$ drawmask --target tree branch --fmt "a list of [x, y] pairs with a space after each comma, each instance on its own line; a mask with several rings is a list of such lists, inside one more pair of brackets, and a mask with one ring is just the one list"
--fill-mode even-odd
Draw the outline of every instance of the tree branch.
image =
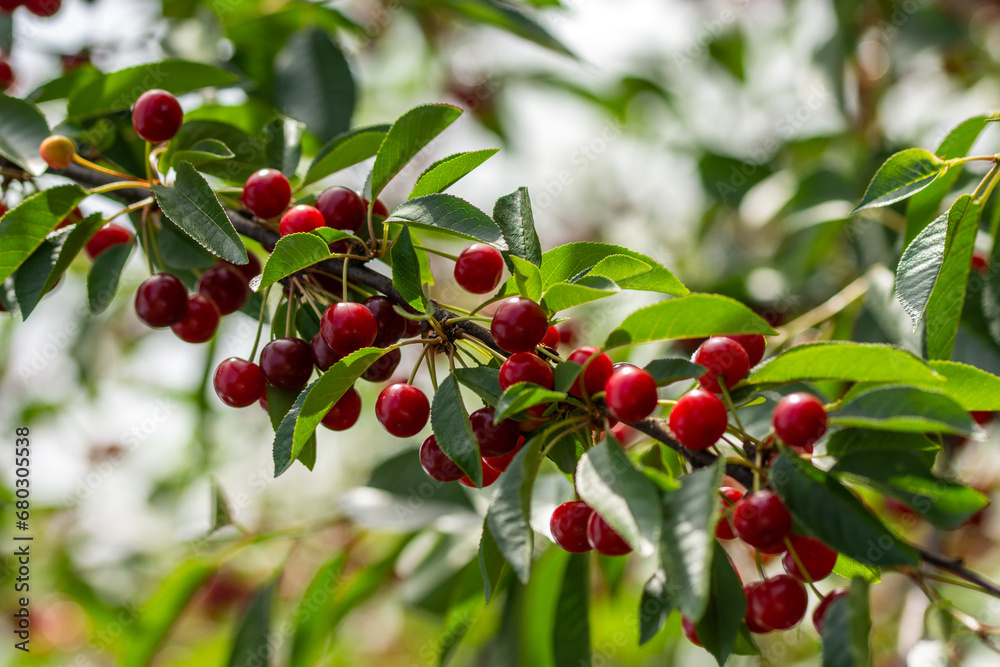
[[980, 587], [994, 596], [1000, 598], [1000, 587], [965, 566], [962, 558], [951, 558], [935, 553], [917, 545], [912, 545], [920, 554], [924, 562], [942, 570], [950, 572], [963, 579]]

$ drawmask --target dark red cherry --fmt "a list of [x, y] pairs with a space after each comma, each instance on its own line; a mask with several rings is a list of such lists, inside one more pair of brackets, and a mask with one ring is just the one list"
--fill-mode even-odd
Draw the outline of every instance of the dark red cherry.
[[530, 382], [541, 386], [546, 389], [552, 389], [554, 380], [553, 370], [542, 359], [532, 352], [520, 352], [511, 355], [501, 366], [499, 374], [499, 381], [501, 389], [505, 390], [509, 387], [519, 382]]
[[247, 209], [257, 217], [267, 219], [273, 218], [281, 214], [287, 207], [291, 200], [291, 187], [289, 182], [282, 172], [274, 169], [264, 169], [256, 172], [249, 177], [245, 183], [242, 196], [243, 202]]
[[310, 345], [300, 338], [278, 338], [268, 343], [263, 349], [260, 356], [260, 365], [265, 378], [269, 384], [279, 389], [290, 391], [297, 391], [306, 386], [313, 371], [314, 361]]
[[772, 630], [786, 630], [798, 624], [805, 615], [808, 602], [808, 598], [805, 588], [801, 582], [787, 575], [778, 575], [761, 583], [748, 598], [748, 617], [753, 617], [756, 626]]
[[321, 193], [316, 202], [316, 207], [321, 213], [327, 227], [356, 233], [366, 221], [366, 205], [363, 199], [355, 192], [347, 188], [337, 186], [328, 189]]
[[342, 358], [332, 351], [323, 340], [321, 334], [317, 332], [312, 338], [310, 342], [310, 348], [313, 358], [313, 362], [317, 369], [323, 372], [327, 371], [332, 366]]
[[[485, 459], [481, 459], [482, 463], [482, 486], [478, 488], [485, 488], [491, 485], [497, 480], [501, 473], [493, 468], [486, 464]], [[477, 488], [469, 477], [466, 475], [459, 479], [459, 482], [464, 485], [471, 488]]]
[[377, 332], [377, 320], [370, 310], [362, 304], [348, 302], [334, 303], [322, 315], [320, 332], [324, 341], [334, 352], [344, 357], [359, 349], [370, 346], [374, 342]]
[[[788, 574], [795, 578], [805, 582], [814, 582], [824, 579], [832, 573], [837, 560], [837, 552], [814, 538], [797, 536], [790, 536], [791, 546], [782, 558], [783, 567]], [[799, 567], [799, 563], [805, 568], [805, 572]]]
[[503, 301], [494, 314], [491, 325], [491, 333], [499, 348], [511, 353], [532, 351], [543, 339], [548, 329], [548, 321], [544, 310], [534, 301], [520, 297], [512, 297]]
[[215, 372], [213, 384], [218, 397], [226, 404], [232, 407], [246, 407], [256, 402], [264, 395], [266, 387], [265, 380], [260, 368], [250, 361], [233, 357], [225, 360], [219, 364]]
[[424, 472], [433, 479], [443, 482], [459, 481], [466, 474], [451, 459], [446, 456], [437, 443], [435, 436], [431, 435], [423, 441], [419, 451], [419, 459]]
[[194, 294], [189, 297], [187, 309], [184, 317], [171, 326], [172, 331], [181, 339], [190, 343], [202, 343], [211, 339], [217, 329], [221, 316], [218, 308], [212, 300], [200, 294]]
[[564, 550], [573, 553], [582, 553], [592, 550], [587, 535], [587, 526], [593, 511], [584, 501], [570, 501], [556, 507], [550, 519], [550, 532], [553, 539]]
[[520, 435], [517, 423], [509, 419], [504, 419], [498, 424], [494, 424], [495, 409], [491, 407], [485, 407], [472, 412], [469, 416], [474, 436], [479, 445], [481, 456], [486, 457], [498, 457], [509, 453], [516, 448]]
[[334, 431], [343, 431], [352, 427], [357, 421], [361, 412], [362, 404], [360, 395], [352, 386], [344, 394], [328, 411], [321, 422], [324, 427]]
[[176, 135], [183, 122], [183, 111], [176, 97], [167, 91], [156, 89], [145, 92], [140, 96], [133, 107], [132, 118], [133, 127], [141, 139], [153, 143], [158, 143], [168, 141]]
[[746, 543], [760, 550], [774, 549], [783, 544], [784, 538], [790, 534], [792, 523], [791, 517], [778, 495], [771, 490], [765, 489], [745, 496], [735, 505], [733, 516], [733, 524], [737, 535]]
[[401, 354], [400, 349], [396, 348], [388, 351], [366, 369], [362, 377], [365, 381], [376, 383], [383, 382], [389, 380], [399, 365], [401, 358]]
[[137, 316], [150, 327], [163, 327], [170, 326], [180, 321], [187, 312], [188, 304], [188, 295], [186, 287], [177, 277], [171, 274], [161, 273], [150, 277], [141, 284], [136, 293], [135, 300], [135, 308]]
[[633, 550], [608, 523], [596, 512], [592, 512], [587, 525], [587, 537], [590, 547], [603, 555], [618, 556], [628, 554]]
[[372, 344], [376, 347], [387, 347], [397, 342], [402, 337], [406, 327], [406, 320], [394, 310], [395, 303], [387, 297], [380, 295], [376, 295], [366, 299], [363, 304], [374, 316], [377, 323], [377, 330], [375, 338]]
[[396, 383], [388, 386], [381, 392], [377, 400], [375, 409], [377, 418], [381, 425], [392, 435], [403, 438], [412, 437], [421, 431], [428, 422], [430, 411], [430, 404], [425, 394], [417, 388], [405, 383]]
[[219, 308], [221, 315], [227, 315], [242, 309], [249, 298], [250, 292], [246, 279], [242, 274], [225, 266], [220, 265], [206, 270], [199, 278], [197, 285], [197, 291], [213, 300]]

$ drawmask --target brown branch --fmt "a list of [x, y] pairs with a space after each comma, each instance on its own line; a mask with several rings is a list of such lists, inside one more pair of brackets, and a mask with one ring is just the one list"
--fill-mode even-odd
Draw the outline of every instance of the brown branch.
[[950, 572], [963, 579], [980, 587], [985, 591], [996, 597], [1000, 598], [1000, 587], [965, 566], [962, 558], [951, 558], [935, 553], [917, 545], [913, 545], [925, 562], [939, 569]]

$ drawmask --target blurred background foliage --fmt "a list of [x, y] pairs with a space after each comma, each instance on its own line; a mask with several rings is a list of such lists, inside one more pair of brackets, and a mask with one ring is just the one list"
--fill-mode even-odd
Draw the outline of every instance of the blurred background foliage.
[[[453, 151], [501, 146], [504, 150], [453, 190], [485, 208], [500, 194], [528, 185], [543, 246], [594, 239], [635, 247], [674, 270], [692, 289], [730, 294], [752, 305], [778, 325], [795, 319], [852, 284], [861, 296], [825, 325], [800, 335], [920, 345], [892, 294], [892, 277], [903, 240], [903, 206], [850, 217], [873, 172], [888, 155], [909, 145], [934, 149], [951, 126], [997, 107], [1000, 3], [964, 0], [537, 0], [504, 4], [491, 0], [353, 0], [323, 3], [300, 0], [66, 0], [61, 14], [44, 22], [20, 13], [0, 27], [20, 80], [15, 93], [38, 102], [52, 119], [66, 115], [65, 91], [102, 72], [171, 57], [216, 64], [241, 76], [238, 87], [182, 97], [188, 121], [223, 122], [254, 138], [279, 111], [307, 123], [305, 156], [348, 127], [389, 121], [418, 102], [449, 101], [470, 112], [427, 151], [410, 174]], [[138, 324], [127, 296], [144, 275], [134, 259], [116, 303], [101, 317], [89, 317], [84, 306], [84, 259], [27, 323], [0, 320], [0, 422], [33, 429], [33, 653], [17, 656], [5, 640], [0, 659], [26, 665], [224, 665], [236, 646], [271, 630], [270, 661], [281, 665], [434, 665], [442, 651], [457, 665], [552, 665], [553, 615], [567, 554], [545, 547], [529, 586], [509, 582], [503, 595], [483, 606], [477, 533], [490, 492], [433, 486], [421, 472], [411, 443], [393, 442], [368, 418], [347, 434], [322, 433], [315, 472], [297, 466], [277, 480], [272, 479], [270, 426], [262, 410], [226, 410], [205, 387], [217, 360], [247, 351], [255, 333], [251, 319], [227, 320], [212, 346], [196, 349]], [[638, 648], [636, 604], [649, 564], [601, 557], [593, 576], [592, 638], [596, 665], [708, 665], [712, 658], [681, 639], [676, 614], [655, 640]], [[877, 665], [995, 664], [970, 641], [947, 642], [900, 576], [875, 587], [873, 637]], [[1000, 521], [989, 509], [975, 524], [937, 537], [942, 549], [996, 575]], [[816, 665], [818, 638], [807, 627], [762, 639], [763, 658], [734, 658], [731, 664]], [[970, 296], [955, 358], [999, 373], [1000, 355]], [[619, 295], [613, 305], [579, 312], [572, 323], [579, 341], [594, 344], [646, 296]], [[1000, 459], [990, 452], [993, 442], [964, 449], [953, 462], [954, 473], [995, 496]], [[540, 482], [535, 506], [542, 534], [551, 508], [573, 493], [566, 479], [552, 474]], [[868, 500], [916, 540], [931, 529], [875, 495]], [[112, 133], [98, 133], [101, 150], [123, 164], [139, 162]], [[990, 623], [1000, 624], [1000, 609], [980, 600], [955, 600]], [[447, 263], [438, 267], [440, 300], [458, 303], [465, 297], [446, 284]], [[359, 167], [323, 182], [361, 188], [366, 173]], [[997, 131], [986, 130], [974, 153], [997, 152]], [[392, 187], [383, 195], [391, 210], [407, 193]], [[12, 587], [5, 581], [0, 596], [4, 609], [13, 609]], [[2, 500], [9, 510], [12, 474], [5, 474]], [[1000, 212], [984, 215], [984, 231]]]

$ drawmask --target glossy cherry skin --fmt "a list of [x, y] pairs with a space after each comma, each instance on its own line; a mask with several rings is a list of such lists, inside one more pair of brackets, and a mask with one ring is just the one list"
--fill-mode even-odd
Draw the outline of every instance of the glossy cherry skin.
[[695, 450], [703, 450], [713, 446], [725, 432], [728, 422], [728, 415], [724, 403], [715, 395], [702, 389], [695, 389], [682, 396], [669, 414], [669, 427], [683, 446]]
[[804, 585], [797, 580], [787, 575], [778, 575], [760, 583], [748, 598], [748, 609], [747, 616], [753, 618], [757, 626], [772, 630], [787, 630], [799, 623], [805, 615], [808, 602], [808, 598]]
[[724, 337], [734, 341], [741, 345], [747, 354], [749, 366], [752, 367], [757, 365], [762, 360], [766, 350], [766, 340], [764, 336], [760, 334], [741, 334], [737, 335], [728, 335]]
[[628, 554], [633, 550], [608, 523], [596, 512], [592, 512], [588, 520], [586, 532], [589, 546], [601, 554], [609, 556], [618, 556]]
[[579, 397], [585, 395], [589, 396], [604, 390], [607, 382], [614, 372], [613, 364], [607, 354], [601, 353], [598, 348], [591, 346], [585, 346], [575, 350], [569, 355], [568, 360], [585, 367], [571, 388], [570, 393]]
[[319, 210], [314, 207], [306, 205], [297, 205], [285, 212], [280, 221], [279, 226], [280, 236], [284, 236], [295, 233], [305, 233], [313, 231], [325, 225], [325, 221]]
[[53, 16], [60, 10], [61, 6], [62, 0], [28, 0], [22, 4], [28, 9], [28, 11], [39, 17], [49, 17]]
[[227, 405], [240, 408], [249, 406], [260, 399], [265, 394], [266, 384], [263, 374], [258, 365], [246, 360], [233, 357], [225, 360], [219, 364], [216, 370], [213, 382], [215, 390], [219, 398]]
[[520, 297], [512, 297], [503, 301], [497, 309], [493, 317], [490, 329], [495, 341], [500, 348], [511, 353], [532, 351], [543, 339], [548, 329], [547, 317], [541, 306], [532, 300]]
[[218, 327], [221, 315], [215, 303], [210, 299], [200, 294], [194, 294], [189, 297], [187, 309], [184, 317], [171, 326], [172, 331], [181, 339], [190, 343], [202, 343], [211, 339]]
[[835, 600], [845, 597], [849, 594], [849, 590], [845, 588], [839, 588], [832, 591], [826, 596], [823, 599], [815, 609], [812, 615], [813, 624], [818, 634], [822, 637], [825, 620], [825, 617], [830, 607]]
[[682, 616], [682, 632], [689, 641], [699, 647], [703, 646], [699, 637], [698, 636], [695, 623], [685, 616]]
[[509, 419], [504, 419], [498, 424], [494, 424], [495, 409], [491, 407], [485, 407], [472, 412], [469, 416], [473, 434], [479, 445], [481, 457], [498, 457], [509, 453], [516, 448], [520, 435], [517, 423]]
[[436, 436], [432, 435], [425, 439], [419, 450], [419, 459], [424, 472], [431, 478], [441, 482], [450, 482], [459, 480], [466, 475], [451, 459], [446, 456], [437, 443]]
[[421, 431], [428, 422], [430, 411], [430, 404], [425, 394], [417, 388], [405, 383], [397, 383], [388, 386], [380, 393], [375, 406], [376, 416], [381, 425], [392, 435], [403, 438], [412, 437]]
[[[745, 617], [745, 621], [749, 631], [755, 634], [767, 634], [774, 630], [759, 625], [756, 617], [752, 616], [748, 607]], [[744, 586], [744, 592], [745, 598], [749, 601], [763, 584], [762, 580], [757, 582], [752, 582]]]
[[559, 329], [554, 326], [550, 326], [547, 331], [545, 336], [543, 339], [541, 344], [546, 347], [552, 349], [556, 349], [561, 341], [561, 337]]
[[55, 169], [64, 169], [73, 163], [73, 159], [76, 153], [75, 146], [72, 140], [62, 135], [52, 135], [43, 140], [40, 146], [39, 151], [41, 157], [49, 166]]
[[373, 346], [378, 347], [387, 347], [397, 342], [402, 337], [406, 327], [406, 320], [395, 311], [393, 301], [387, 297], [380, 295], [376, 295], [366, 299], [363, 304], [375, 317], [377, 324], [377, 330]]
[[501, 366], [499, 373], [499, 381], [501, 389], [505, 390], [509, 387], [519, 382], [530, 382], [541, 386], [546, 389], [553, 389], [554, 376], [552, 369], [538, 356], [529, 352], [520, 352], [511, 355]]
[[556, 507], [550, 520], [550, 532], [554, 541], [566, 551], [573, 553], [583, 553], [591, 550], [591, 546], [587, 536], [587, 526], [593, 511], [584, 501], [570, 501]]
[[481, 243], [475, 243], [464, 249], [456, 261], [454, 269], [454, 278], [458, 285], [468, 292], [475, 294], [483, 294], [493, 291], [499, 285], [503, 271], [504, 263], [501, 253], [495, 247]]
[[720, 500], [723, 510], [716, 528], [716, 537], [723, 540], [730, 540], [735, 539], [736, 535], [734, 531], [732, 520], [733, 509], [735, 505], [745, 494], [741, 491], [732, 487], [720, 487], [721, 496]]
[[87, 254], [93, 259], [106, 250], [111, 247], [122, 244], [131, 243], [134, 237], [131, 231], [112, 223], [109, 223], [100, 228], [91, 238], [87, 243], [85, 247]]
[[281, 214], [287, 207], [291, 200], [291, 187], [289, 182], [282, 172], [274, 169], [264, 169], [256, 172], [247, 179], [244, 185], [242, 197], [243, 202], [247, 209], [257, 217], [267, 219], [273, 218]]
[[733, 512], [733, 524], [736, 534], [746, 543], [760, 550], [772, 550], [779, 546], [790, 533], [792, 525], [792, 519], [780, 498], [772, 491], [766, 489], [744, 496], [736, 505]]
[[238, 272], [248, 282], [253, 278], [262, 273], [262, 266], [259, 260], [255, 254], [248, 252], [247, 254], [248, 260], [247, 264], [240, 265], [231, 263], [227, 261], [221, 260], [220, 264]]
[[153, 143], [158, 143], [168, 141], [176, 135], [183, 122], [183, 111], [177, 99], [169, 92], [157, 89], [144, 92], [138, 99], [133, 108], [132, 119], [133, 127], [141, 139]]
[[798, 392], [786, 396], [779, 400], [772, 414], [772, 423], [776, 434], [786, 445], [812, 452], [812, 445], [824, 435], [827, 429], [828, 417], [821, 401], [813, 395], [805, 392]]
[[505, 471], [523, 446], [526, 440], [522, 435], [518, 440], [517, 444], [514, 450], [504, 455], [496, 457], [483, 457], [483, 461], [490, 467], [499, 472]]
[[323, 216], [327, 227], [355, 233], [360, 229], [365, 222], [367, 210], [364, 200], [354, 191], [344, 187], [337, 186], [328, 189], [321, 193], [317, 199], [316, 206]]
[[369, 382], [377, 383], [386, 381], [390, 379], [397, 368], [401, 360], [401, 351], [397, 348], [388, 351], [366, 369], [362, 376], [363, 379]]
[[321, 319], [321, 325], [320, 332], [324, 341], [335, 353], [344, 357], [359, 349], [372, 345], [377, 334], [377, 320], [370, 310], [361, 303], [341, 302], [332, 305], [325, 311]]
[[270, 385], [276, 388], [288, 391], [297, 391], [306, 386], [313, 371], [314, 361], [310, 345], [300, 338], [278, 338], [268, 343], [261, 352], [260, 359], [260, 365], [265, 378]]
[[[837, 560], [837, 552], [815, 539], [808, 537], [790, 536], [791, 546], [782, 559], [782, 564], [786, 572], [791, 576], [804, 582], [814, 582], [824, 579], [832, 573]], [[799, 568], [798, 562], [805, 568], [805, 573]]]
[[614, 416], [623, 422], [637, 422], [643, 420], [654, 412], [657, 406], [658, 395], [656, 383], [652, 376], [645, 370], [632, 366], [624, 366], [614, 371], [604, 386], [606, 404]]
[[317, 369], [323, 372], [327, 371], [332, 366], [342, 358], [332, 351], [323, 340], [321, 334], [317, 332], [310, 341], [310, 348], [313, 358], [313, 362]]
[[467, 475], [466, 475], [459, 479], [460, 483], [470, 488], [485, 488], [491, 485], [497, 480], [501, 473], [493, 468], [486, 464], [485, 459], [481, 459], [482, 465], [482, 487], [477, 487]]
[[357, 421], [361, 413], [362, 403], [360, 395], [352, 386], [329, 410], [323, 418], [321, 422], [324, 427], [334, 431], [343, 431], [352, 427]]
[[703, 343], [694, 354], [693, 361], [707, 368], [707, 372], [697, 379], [703, 388], [713, 393], [721, 393], [721, 389], [718, 383], [718, 378], [724, 375], [726, 388], [730, 388], [739, 382], [747, 373], [750, 365], [747, 353], [739, 343], [728, 338], [722, 337], [712, 337]]
[[226, 266], [216, 266], [205, 271], [199, 278], [197, 284], [197, 291], [213, 300], [218, 307], [222, 315], [228, 315], [241, 309], [249, 299], [250, 292], [248, 284], [242, 275]]
[[170, 326], [178, 322], [185, 316], [188, 306], [188, 295], [186, 287], [177, 277], [171, 274], [161, 273], [150, 277], [143, 282], [137, 290], [134, 303], [137, 316], [148, 325], [155, 328]]

